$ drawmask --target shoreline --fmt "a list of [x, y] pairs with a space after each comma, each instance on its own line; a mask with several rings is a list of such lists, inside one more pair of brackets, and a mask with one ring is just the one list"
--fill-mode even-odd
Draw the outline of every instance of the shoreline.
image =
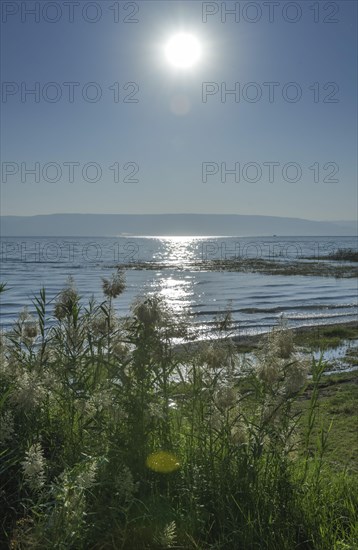
[[[210, 339], [197, 339], [183, 344], [179, 344], [174, 347], [189, 345], [204, 345], [212, 340], [219, 341], [223, 341], [227, 339], [231, 340], [239, 346], [245, 347], [247, 346], [255, 348], [261, 339], [267, 335], [269, 331], [258, 334], [250, 334], [229, 336]], [[358, 338], [358, 320], [356, 321], [347, 321], [340, 323], [309, 325], [293, 328], [288, 327], [288, 330], [293, 331], [295, 336], [303, 336], [313, 331], [320, 332], [322, 333], [327, 330], [348, 329], [357, 330], [356, 338]], [[348, 339], [353, 339], [351, 335]]]
[[[358, 338], [358, 321], [347, 321], [340, 323], [309, 325], [304, 326], [295, 328], [288, 328], [288, 330], [292, 331], [295, 337], [305, 336], [311, 332], [317, 332], [318, 339], [322, 333], [327, 330], [333, 330], [338, 328], [345, 329], [352, 329], [357, 331], [356, 337]], [[257, 344], [259, 340], [268, 332], [256, 335], [247, 335], [242, 339], [240, 335], [233, 337], [234, 341], [241, 344], [246, 344], [246, 342], [251, 344]]]
[[[296, 346], [309, 348], [313, 351], [325, 351], [339, 348], [348, 340], [358, 340], [358, 321], [348, 321], [341, 323], [314, 325], [286, 329], [293, 332]], [[199, 339], [175, 345], [173, 350], [179, 353], [184, 352], [188, 353], [199, 351], [211, 342], [219, 342], [230, 341], [234, 343], [235, 347], [235, 351], [239, 354], [252, 353], [258, 346], [260, 342], [270, 331], [264, 333], [248, 335], [229, 335], [212, 339]], [[350, 370], [355, 371], [358, 367], [358, 348], [352, 360]], [[336, 374], [343, 373], [346, 369], [333, 368], [328, 371], [331, 374]]]

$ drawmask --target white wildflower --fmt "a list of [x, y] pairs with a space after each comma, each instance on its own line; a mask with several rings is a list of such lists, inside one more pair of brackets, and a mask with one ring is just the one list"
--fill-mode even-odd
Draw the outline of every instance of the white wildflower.
[[101, 311], [94, 316], [91, 321], [90, 326], [94, 336], [100, 338], [108, 334], [108, 331], [114, 331], [118, 326], [118, 320], [116, 316], [115, 310], [112, 308], [108, 308], [107, 313]]
[[219, 409], [228, 409], [234, 406], [237, 402], [237, 396], [238, 398], [237, 392], [233, 387], [224, 386], [218, 390], [216, 394], [215, 400], [217, 405]]
[[285, 373], [285, 365], [294, 360], [294, 346], [293, 333], [286, 328], [283, 323], [277, 328], [275, 328], [266, 336], [256, 354], [258, 362], [258, 377], [268, 386], [272, 386], [277, 383], [283, 381]]
[[241, 423], [240, 425], [234, 426], [231, 430], [231, 436], [232, 442], [236, 445], [244, 445], [248, 440], [248, 436], [247, 429]]
[[129, 346], [127, 346], [121, 342], [116, 341], [113, 345], [112, 348], [113, 353], [116, 357], [118, 359], [122, 362], [127, 362], [130, 358], [130, 351], [128, 347]]
[[270, 361], [263, 359], [260, 363], [258, 367], [258, 376], [260, 380], [261, 380], [269, 386], [271, 386], [281, 380], [283, 375], [282, 370], [282, 365], [279, 359], [277, 358]]
[[272, 402], [269, 400], [265, 402], [262, 411], [262, 419], [265, 423], [269, 422], [273, 424], [279, 421], [282, 411], [281, 405], [285, 401], [285, 397], [281, 394], [277, 394]]
[[106, 409], [110, 408], [113, 402], [113, 400], [112, 393], [110, 389], [103, 389], [99, 391], [98, 391], [91, 396], [91, 402], [92, 400], [94, 406], [98, 412], [101, 412]]
[[10, 367], [9, 362], [6, 356], [6, 348], [5, 333], [2, 331], [0, 331], [0, 376], [6, 378], [7, 378], [12, 375]]
[[96, 415], [97, 411], [94, 403], [93, 402], [92, 398], [81, 397], [81, 398], [76, 399], [75, 404], [75, 406], [79, 413], [90, 418], [92, 418]]
[[78, 307], [79, 301], [79, 296], [75, 286], [73, 278], [69, 276], [66, 286], [62, 289], [57, 298], [54, 309], [54, 315], [58, 320], [62, 320], [67, 316], [72, 314], [75, 308]]
[[94, 480], [91, 474], [89, 479], [82, 478], [78, 472], [78, 467], [73, 469], [63, 471], [52, 486], [56, 501], [56, 505], [53, 512], [53, 517], [55, 521], [59, 521], [64, 533], [73, 538], [74, 534], [81, 531], [85, 520], [85, 509], [86, 503], [85, 499], [84, 486]]
[[45, 479], [45, 461], [42, 448], [39, 443], [35, 443], [29, 447], [25, 454], [25, 459], [21, 463], [24, 477], [25, 481], [30, 488], [36, 490], [40, 489], [44, 485]]
[[151, 297], [147, 297], [145, 300], [134, 305], [134, 314], [138, 321], [142, 324], [148, 328], [151, 326], [160, 325], [163, 320], [164, 316], [164, 306], [160, 298], [156, 296]]
[[37, 323], [34, 318], [29, 312], [26, 306], [20, 313], [18, 319], [17, 326], [21, 332], [21, 336], [25, 342], [30, 342], [36, 338], [39, 332], [39, 328]]
[[284, 359], [288, 359], [294, 351], [294, 340], [292, 331], [288, 330], [283, 324], [278, 328], [273, 329], [268, 338], [268, 345], [270, 350], [278, 357]]
[[22, 334], [25, 340], [30, 340], [30, 341], [36, 338], [38, 334], [39, 330], [38, 325], [34, 320], [31, 320], [26, 322], [23, 326], [22, 330]]
[[98, 466], [98, 462], [96, 459], [92, 459], [92, 460], [85, 464], [82, 470], [77, 477], [77, 484], [80, 490], [85, 490], [91, 487], [95, 480], [97, 473]]
[[108, 389], [104, 389], [96, 392], [89, 397], [83, 397], [76, 400], [76, 405], [77, 409], [80, 413], [85, 415], [89, 417], [93, 417], [97, 414], [102, 412], [110, 408], [113, 402], [111, 391]]
[[43, 400], [45, 398], [46, 392], [41, 382], [36, 374], [23, 370], [17, 374], [17, 381], [16, 388], [12, 395], [12, 399], [17, 406], [26, 410], [34, 408], [40, 404]]
[[130, 501], [135, 493], [138, 489], [138, 483], [134, 482], [132, 474], [127, 466], [123, 466], [122, 471], [118, 473], [118, 474], [115, 480], [115, 491], [116, 495], [126, 501]]
[[285, 384], [284, 382], [285, 393], [289, 395], [298, 392], [302, 388], [306, 381], [308, 368], [308, 363], [301, 360], [296, 360], [289, 365], [288, 366], [286, 371]]
[[161, 420], [164, 419], [164, 413], [163, 408], [160, 403], [149, 403], [148, 408], [149, 415], [152, 419], [153, 418]]
[[28, 310], [28, 308], [26, 305], [19, 314], [18, 318], [18, 322], [22, 324], [27, 321], [28, 321], [31, 316]]
[[54, 391], [58, 393], [60, 389], [60, 384], [55, 372], [49, 369], [44, 369], [41, 380], [43, 388], [43, 391], [46, 392], [46, 391], [50, 393]]
[[212, 369], [216, 369], [225, 366], [227, 361], [227, 351], [223, 346], [217, 345], [216, 346], [212, 345], [208, 345], [203, 354], [202, 358], [205, 363], [208, 367]]
[[111, 279], [102, 278], [102, 284], [104, 295], [109, 298], [115, 298], [122, 294], [125, 288], [125, 278], [124, 273], [119, 267], [116, 272], [116, 273], [112, 274]]
[[177, 538], [176, 529], [176, 525], [175, 521], [172, 521], [165, 526], [163, 531], [157, 539], [158, 544], [163, 548], [167, 549], [176, 546]]

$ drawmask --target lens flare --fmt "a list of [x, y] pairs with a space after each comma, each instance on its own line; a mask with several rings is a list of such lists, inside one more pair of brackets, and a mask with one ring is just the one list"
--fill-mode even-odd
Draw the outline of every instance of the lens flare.
[[179, 469], [180, 465], [179, 461], [175, 455], [171, 453], [164, 451], [159, 451], [149, 455], [146, 461], [147, 467], [156, 472], [161, 473], [170, 473], [175, 471]]

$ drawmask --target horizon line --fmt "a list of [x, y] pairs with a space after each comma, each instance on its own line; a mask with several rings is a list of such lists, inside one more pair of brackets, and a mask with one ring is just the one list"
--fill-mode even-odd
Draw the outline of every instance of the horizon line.
[[287, 216], [267, 214], [252, 214], [230, 213], [211, 213], [187, 212], [175, 213], [171, 212], [153, 213], [99, 213], [89, 212], [85, 213], [81, 212], [57, 212], [59, 213], [21, 214], [0, 214], [0, 218], [11, 217], [30, 218], [48, 216], [234, 216], [257, 217], [288, 219], [294, 219], [312, 222], [327, 223], [358, 223], [358, 219], [341, 219], [337, 220], [327, 219], [317, 219], [303, 218], [296, 216]]

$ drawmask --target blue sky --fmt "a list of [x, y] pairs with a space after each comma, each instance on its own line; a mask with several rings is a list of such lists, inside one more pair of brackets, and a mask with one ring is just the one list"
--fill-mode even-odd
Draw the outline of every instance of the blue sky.
[[[267, 2], [238, 2], [236, 18], [221, 10], [234, 8], [235, 2], [166, 1], [120, 2], [75, 2], [72, 23], [65, 2], [55, 2], [44, 12], [45, 2], [27, 1], [26, 7], [39, 9], [37, 23], [34, 15], [22, 11], [22, 2], [2, 2], [2, 111], [1, 182], [2, 214], [28, 215], [65, 212], [98, 213], [228, 213], [288, 216], [322, 220], [351, 220], [357, 216], [357, 73], [355, 56], [357, 45], [357, 3], [352, 1], [321, 2], [276, 2], [274, 17], [270, 20]], [[165, 58], [164, 47], [171, 36], [183, 31], [196, 35], [202, 46], [202, 57], [191, 70], [174, 69]], [[37, 81], [40, 92], [37, 103], [33, 94], [21, 97], [21, 90], [34, 88]], [[38, 182], [26, 169], [35, 168], [41, 176]], [[235, 89], [241, 92], [221, 96], [220, 90]], [[69, 163], [73, 163], [74, 182], [70, 181]], [[97, 102], [90, 101], [98, 91], [103, 95]], [[214, 92], [203, 101], [204, 88]], [[69, 101], [69, 90], [73, 86], [74, 102]], [[275, 94], [269, 101], [269, 87]], [[123, 102], [125, 96], [137, 102]], [[252, 101], [256, 92], [262, 97]], [[57, 92], [59, 101], [51, 101]], [[293, 102], [296, 93], [303, 95]]]

